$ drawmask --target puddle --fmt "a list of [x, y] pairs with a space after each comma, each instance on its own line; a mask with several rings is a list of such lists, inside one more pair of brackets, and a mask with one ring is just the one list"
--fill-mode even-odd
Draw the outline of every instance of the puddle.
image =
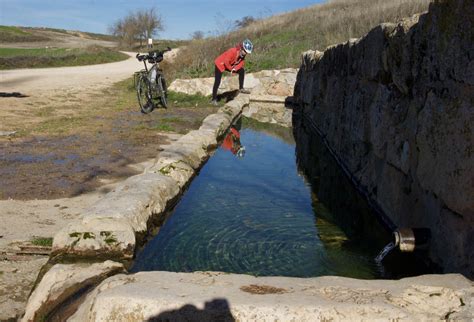
[[[384, 241], [360, 243], [357, 234], [352, 236], [331, 220], [332, 214], [299, 172], [296, 165], [295, 148], [291, 130], [278, 127], [267, 128], [245, 120], [239, 132], [241, 145], [245, 146], [245, 154], [238, 158], [239, 144], [226, 144], [226, 140], [202, 169], [159, 232], [139, 253], [132, 268], [132, 272], [156, 270], [183, 272], [202, 271], [220, 271], [234, 273], [243, 273], [261, 276], [286, 276], [307, 277], [334, 275], [368, 279], [379, 278], [382, 274], [374, 259]], [[339, 193], [337, 198], [345, 198]]]

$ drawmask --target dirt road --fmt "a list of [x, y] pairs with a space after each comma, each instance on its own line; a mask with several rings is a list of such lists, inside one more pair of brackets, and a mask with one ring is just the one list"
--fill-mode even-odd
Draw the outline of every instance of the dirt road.
[[17, 69], [0, 71], [0, 87], [2, 92], [19, 92], [25, 95], [31, 96], [44, 91], [53, 91], [65, 90], [73, 88], [77, 90], [107, 86], [131, 76], [135, 71], [139, 70], [142, 66], [135, 58], [136, 53], [124, 52], [131, 57], [124, 61], [112, 63], [96, 65], [54, 68], [26, 69]]

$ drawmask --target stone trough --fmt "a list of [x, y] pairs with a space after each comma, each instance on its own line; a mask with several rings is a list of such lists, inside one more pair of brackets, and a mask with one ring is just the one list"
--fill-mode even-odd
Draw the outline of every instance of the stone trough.
[[127, 179], [84, 213], [81, 219], [55, 234], [50, 262], [51, 268], [45, 273], [29, 299], [23, 321], [35, 321], [52, 319], [78, 321], [95, 321], [194, 320], [250, 321], [259, 320], [296, 320], [300, 321], [370, 319], [468, 319], [474, 307], [472, 282], [459, 275], [424, 276], [396, 281], [368, 281], [337, 277], [299, 278], [275, 277], [261, 277], [213, 272], [176, 273], [168, 272], [143, 272], [127, 275], [126, 267], [151, 231], [159, 225], [198, 171], [211, 155], [230, 126], [241, 114], [265, 122], [291, 126], [291, 110], [285, 106], [291, 93], [282, 84], [292, 88], [296, 79], [296, 70], [262, 72], [258, 75], [247, 75], [246, 86], [252, 88], [252, 95], [240, 95], [206, 118], [199, 129], [188, 133], [161, 151], [154, 163], [144, 173]]

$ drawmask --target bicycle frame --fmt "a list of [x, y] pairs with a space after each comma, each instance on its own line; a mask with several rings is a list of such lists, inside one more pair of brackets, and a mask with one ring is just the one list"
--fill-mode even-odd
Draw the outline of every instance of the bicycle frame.
[[[138, 99], [142, 113], [149, 113], [160, 104], [164, 108], [168, 108], [166, 86], [166, 81], [163, 72], [160, 68], [159, 64], [163, 59], [163, 53], [172, 49], [168, 47], [168, 49], [164, 51], [154, 52], [144, 55], [140, 55], [137, 53], [136, 58], [144, 63], [144, 69], [134, 73], [134, 87], [136, 87]], [[152, 65], [148, 68], [147, 60]]]
[[153, 67], [156, 66], [157, 73], [162, 74], [162, 70], [159, 67], [159, 63], [154, 63], [151, 68], [148, 68], [148, 66], [146, 62], [146, 60], [143, 61], [145, 69], [134, 73], [134, 87], [136, 87], [138, 82], [138, 80], [141, 74], [144, 73], [148, 75], [148, 74]]

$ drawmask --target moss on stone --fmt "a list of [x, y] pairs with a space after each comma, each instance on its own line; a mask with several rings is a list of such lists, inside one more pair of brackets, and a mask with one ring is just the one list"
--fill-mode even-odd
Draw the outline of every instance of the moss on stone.
[[84, 232], [82, 238], [85, 239], [95, 239], [96, 237], [94, 233], [90, 232]]

